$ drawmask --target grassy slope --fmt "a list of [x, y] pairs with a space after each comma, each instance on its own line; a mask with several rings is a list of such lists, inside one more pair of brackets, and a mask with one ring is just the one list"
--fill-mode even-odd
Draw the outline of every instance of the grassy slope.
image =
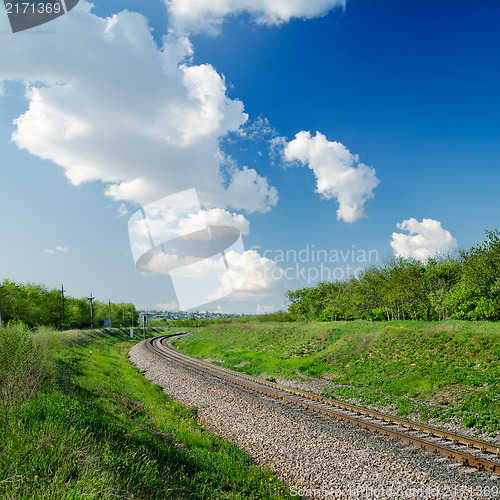
[[[196, 409], [187, 410], [168, 398], [158, 386], [151, 385], [128, 361], [127, 353], [133, 342], [124, 332], [104, 334], [93, 332], [38, 332], [35, 343], [32, 335], [18, 328], [0, 329], [0, 354], [9, 353], [7, 362], [1, 367], [0, 394], [0, 498], [102, 499], [121, 498], [162, 499], [171, 498], [228, 499], [247, 499], [290, 498], [282, 485], [269, 472], [258, 469], [246, 454], [229, 443], [205, 432], [204, 427], [195, 421]], [[7, 383], [8, 364], [18, 367], [25, 354], [14, 349], [18, 342], [29, 339], [33, 356], [23, 369], [11, 370], [12, 384]], [[42, 371], [45, 378], [34, 392], [18, 381], [37, 378]], [[31, 398], [25, 398], [31, 390]]]
[[431, 417], [446, 420], [452, 417], [460, 419], [466, 426], [493, 433], [500, 431], [500, 324], [451, 321], [441, 323], [402, 321], [387, 323], [373, 323], [362, 321], [325, 323], [264, 323], [252, 322], [244, 324], [213, 325], [201, 330], [193, 330], [194, 336], [177, 342], [183, 351], [196, 357], [224, 360], [224, 366], [258, 376], [296, 378], [304, 375], [331, 379], [336, 386], [326, 394], [337, 399], [359, 398], [362, 404], [392, 405], [399, 415], [406, 417], [417, 414], [424, 419]]

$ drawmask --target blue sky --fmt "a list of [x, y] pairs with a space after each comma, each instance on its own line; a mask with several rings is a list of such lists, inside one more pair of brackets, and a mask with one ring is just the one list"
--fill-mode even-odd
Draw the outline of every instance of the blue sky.
[[0, 79], [3, 91], [0, 100], [0, 173], [2, 236], [0, 278], [43, 283], [52, 288], [64, 284], [69, 294], [79, 297], [92, 293], [101, 300], [131, 301], [141, 308], [173, 308], [179, 303], [171, 279], [156, 268], [136, 270], [129, 240], [128, 219], [142, 206], [194, 187], [213, 225], [235, 225], [241, 230], [249, 279], [232, 294], [197, 308], [250, 313], [282, 309], [285, 290], [313, 284], [323, 276], [345, 277], [347, 264], [357, 268], [380, 263], [393, 253], [422, 259], [444, 248], [467, 248], [484, 240], [484, 230], [499, 228], [498, 194], [500, 157], [500, 44], [498, 33], [500, 6], [497, 1], [405, 0], [325, 0], [282, 2], [264, 1], [200, 0], [194, 10], [192, 0], [152, 1], [95, 1], [93, 7], [82, 0], [75, 9], [53, 22], [12, 35], [5, 12], [0, 15]]

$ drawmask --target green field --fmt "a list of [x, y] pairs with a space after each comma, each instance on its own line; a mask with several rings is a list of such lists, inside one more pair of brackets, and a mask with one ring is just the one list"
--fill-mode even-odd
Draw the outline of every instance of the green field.
[[43, 328], [31, 333], [24, 325], [11, 325], [0, 329], [0, 499], [114, 499], [118, 498], [163, 499], [169, 498], [204, 499], [246, 499], [291, 498], [283, 485], [267, 471], [256, 467], [249, 456], [229, 443], [207, 432], [196, 420], [196, 408], [184, 409], [143, 377], [128, 360], [128, 351], [134, 342], [125, 331], [79, 331], [57, 332]]
[[349, 322], [285, 323], [260, 323], [254, 320], [247, 323], [216, 324], [200, 329], [190, 329], [195, 336], [175, 342], [183, 352], [199, 358], [208, 358], [224, 362], [224, 366], [256, 376], [263, 376], [271, 380], [277, 376], [291, 379], [313, 377], [330, 380], [334, 385], [331, 389], [324, 391], [324, 395], [343, 400], [357, 400], [363, 405], [375, 405], [390, 406], [400, 416], [425, 420], [432, 418], [442, 421], [457, 420], [481, 433], [487, 433], [496, 438], [500, 429], [500, 323], [455, 321], [435, 322], [406, 321], [382, 322], [357, 321]]

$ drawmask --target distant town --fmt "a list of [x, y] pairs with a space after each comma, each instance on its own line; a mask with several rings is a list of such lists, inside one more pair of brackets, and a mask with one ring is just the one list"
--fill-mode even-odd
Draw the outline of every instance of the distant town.
[[146, 317], [146, 321], [153, 320], [164, 320], [168, 321], [173, 320], [180, 320], [192, 318], [197, 319], [209, 319], [232, 318], [239, 318], [248, 317], [248, 314], [242, 314], [224, 313], [207, 311], [203, 312], [197, 311], [178, 311], [172, 312], [168, 311], [148, 310], [139, 310], [139, 324], [142, 324], [144, 316]]

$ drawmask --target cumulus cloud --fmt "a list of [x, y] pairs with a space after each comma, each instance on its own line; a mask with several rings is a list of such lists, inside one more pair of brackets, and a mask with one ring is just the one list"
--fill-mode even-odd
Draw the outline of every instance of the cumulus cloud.
[[170, 274], [173, 280], [174, 287], [181, 309], [187, 309], [205, 304], [224, 297], [234, 302], [263, 300], [274, 295], [278, 290], [284, 275], [283, 270], [277, 266], [275, 262], [267, 258], [261, 257], [255, 250], [241, 251], [228, 250], [223, 257], [219, 256], [203, 259], [193, 257], [181, 259], [175, 254], [169, 255], [159, 252], [149, 257], [142, 271], [147, 272]]
[[[192, 264], [172, 270], [170, 274], [173, 278], [178, 301], [182, 309], [189, 309], [224, 297], [234, 302], [262, 300], [272, 296], [276, 293], [283, 278], [284, 272], [270, 259], [262, 257], [253, 249], [242, 252], [229, 251], [225, 253], [224, 259], [228, 265], [228, 272], [222, 258], [205, 259]], [[186, 290], [189, 297], [182, 299]], [[197, 289], [193, 290], [192, 283], [196, 283]], [[178, 270], [181, 275], [180, 279], [176, 276]]]
[[226, 191], [227, 203], [232, 207], [244, 209], [251, 212], [257, 211], [266, 212], [276, 205], [278, 200], [278, 194], [276, 189], [268, 184], [267, 179], [260, 176], [254, 168], [243, 167], [243, 169], [232, 172], [231, 179]]
[[373, 197], [373, 191], [379, 183], [374, 168], [360, 163], [358, 155], [353, 155], [342, 143], [328, 141], [325, 135], [317, 132], [315, 137], [311, 136], [310, 132], [302, 131], [297, 134], [295, 139], [284, 145], [284, 159], [289, 162], [297, 161], [303, 165], [308, 165], [315, 175], [317, 182], [317, 192], [327, 199], [335, 198], [338, 202], [337, 219], [352, 223], [362, 217], [364, 213], [364, 205], [367, 200]]
[[253, 120], [249, 120], [238, 130], [238, 134], [243, 137], [247, 137], [253, 141], [258, 142], [262, 141], [265, 142], [269, 142], [279, 135], [275, 127], [270, 123], [269, 119], [268, 119], [260, 115], [257, 119]]
[[242, 234], [247, 235], [250, 231], [250, 225], [248, 220], [243, 215], [229, 212], [219, 208], [215, 208], [213, 209], [205, 210], [198, 213], [195, 217], [202, 217], [207, 226], [229, 226], [238, 228]]
[[164, 253], [160, 251], [155, 252], [151, 252], [142, 260], [137, 265], [137, 269], [141, 272], [147, 274], [162, 274], [169, 275], [171, 270], [198, 263], [200, 259], [194, 256], [180, 256], [174, 253]]
[[442, 228], [441, 223], [432, 219], [424, 219], [420, 223], [414, 218], [409, 219], [397, 224], [397, 228], [408, 233], [408, 234], [393, 232], [390, 244], [394, 251], [395, 255], [407, 258], [411, 257], [422, 261], [437, 253], [455, 248], [457, 246], [457, 242], [450, 232]]
[[66, 246], [56, 246], [52, 249], [45, 249], [44, 252], [52, 255], [56, 253], [56, 252], [63, 253], [67, 252], [69, 249], [69, 247], [65, 245]]
[[155, 214], [152, 210], [147, 212], [147, 219], [139, 218], [131, 218], [129, 222], [129, 230], [131, 234], [141, 240], [149, 239], [149, 234], [152, 234], [157, 244], [179, 237], [183, 237], [189, 234], [206, 228], [206, 226], [225, 226], [236, 227], [243, 234], [248, 234], [250, 226], [248, 221], [243, 215], [229, 212], [223, 209], [217, 208], [206, 210], [201, 210], [195, 213], [186, 214], [182, 214], [180, 210], [162, 211]]
[[129, 230], [132, 253], [138, 270], [145, 273], [164, 274], [170, 275], [180, 309], [189, 309], [231, 295], [231, 300], [245, 300], [260, 299], [268, 294], [282, 278], [284, 272], [270, 259], [260, 257], [256, 250], [245, 251], [240, 233], [248, 234], [249, 230], [249, 222], [240, 214], [231, 213], [223, 209], [217, 208], [206, 210], [201, 209], [194, 189], [184, 191], [149, 204], [134, 214], [129, 221]]
[[[147, 206], [134, 214], [129, 220], [129, 228], [130, 244], [134, 259], [140, 271], [147, 273], [168, 273], [170, 269], [181, 267], [198, 261], [200, 257], [205, 258], [211, 255], [211, 249], [214, 244], [218, 248], [230, 239], [231, 243], [241, 234], [247, 235], [250, 230], [250, 223], [243, 215], [229, 212], [223, 209], [217, 208], [202, 211], [200, 207], [193, 189], [160, 200]], [[211, 233], [207, 232], [207, 227], [211, 227]], [[152, 252], [153, 247], [157, 247], [156, 251]], [[143, 257], [148, 252], [148, 258]], [[212, 237], [212, 244], [208, 241]], [[191, 200], [190, 195], [195, 197]]]
[[284, 275], [284, 271], [276, 265], [273, 260], [260, 256], [255, 250], [249, 250], [244, 253], [246, 260], [247, 271], [248, 277], [242, 286], [228, 297], [232, 301], [261, 300], [271, 296], [276, 293]]
[[121, 203], [117, 210], [118, 216], [119, 217], [123, 217], [129, 214], [129, 211], [125, 203]]
[[345, 7], [347, 0], [165, 0], [170, 16], [170, 25], [183, 32], [202, 32], [217, 33], [223, 21], [226, 16], [247, 13], [259, 24], [278, 25], [288, 22], [293, 18], [309, 19], [322, 16], [337, 7]]
[[[16, 119], [12, 139], [18, 147], [61, 166], [69, 180], [75, 185], [91, 181], [100, 181], [106, 184], [106, 194], [117, 201], [129, 201], [144, 204], [172, 193], [195, 187], [204, 206], [231, 207], [238, 210], [266, 211], [277, 202], [276, 190], [253, 169], [235, 167], [229, 172], [221, 170], [220, 138], [239, 129], [248, 119], [241, 101], [227, 97], [224, 77], [208, 64], [192, 65], [193, 48], [186, 37], [169, 34], [160, 48], [155, 44], [145, 17], [125, 10], [106, 19], [93, 14], [91, 4], [82, 0], [71, 14], [51, 22], [51, 31], [41, 36], [21, 36], [16, 38], [16, 49], [0, 51], [0, 81], [23, 81], [27, 86], [28, 110]], [[8, 22], [6, 16], [1, 16], [0, 27]]]

